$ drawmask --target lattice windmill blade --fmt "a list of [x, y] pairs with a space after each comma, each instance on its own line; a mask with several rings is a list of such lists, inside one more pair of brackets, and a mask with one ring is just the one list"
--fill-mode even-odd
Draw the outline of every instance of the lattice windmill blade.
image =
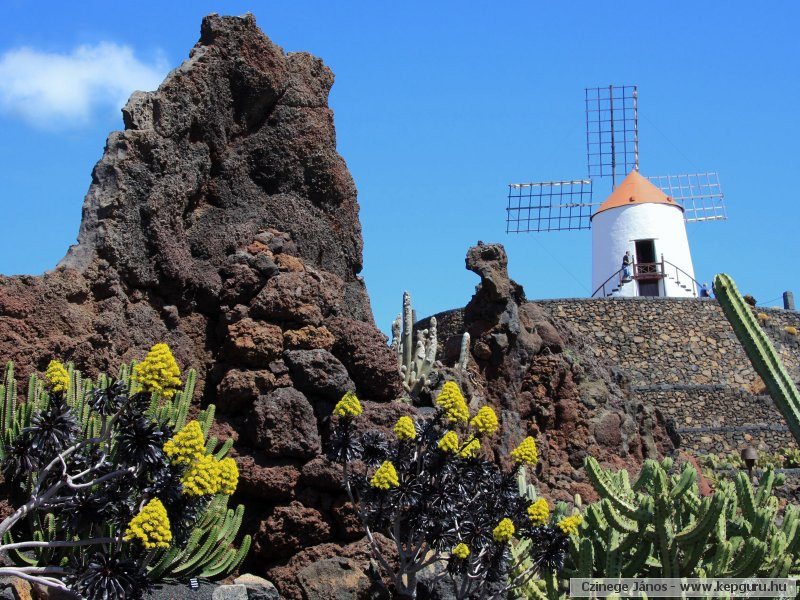
[[506, 210], [506, 233], [520, 233], [590, 229], [590, 216], [596, 204], [592, 202], [592, 181], [588, 179], [576, 180], [509, 184], [508, 203]]
[[[591, 229], [592, 212], [602, 204], [592, 201], [593, 178], [612, 177], [612, 189], [633, 171], [639, 171], [638, 126], [638, 86], [608, 86], [585, 88], [587, 179], [509, 184], [508, 201], [506, 209], [506, 233], [519, 233]], [[683, 206], [685, 222], [695, 222], [727, 219], [724, 197], [717, 172], [648, 177], [651, 182]]]
[[605, 87], [585, 88], [586, 134], [587, 170], [588, 177], [612, 177], [612, 188], [616, 187], [618, 177], [623, 178], [632, 170], [639, 170], [638, 143], [638, 93], [637, 86], [616, 86], [610, 85]]
[[718, 220], [727, 220], [724, 196], [721, 186], [718, 173], [714, 172], [647, 177], [653, 184], [684, 207], [684, 218], [686, 222], [696, 222]]

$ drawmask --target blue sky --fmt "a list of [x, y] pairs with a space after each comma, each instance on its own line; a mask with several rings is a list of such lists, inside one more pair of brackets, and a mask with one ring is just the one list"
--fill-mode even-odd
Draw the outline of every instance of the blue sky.
[[[509, 252], [511, 276], [524, 285], [529, 298], [578, 297], [590, 295], [590, 239], [588, 231], [515, 235], [504, 234], [504, 210], [509, 182], [569, 179], [585, 177], [584, 87], [614, 84], [639, 85], [640, 170], [646, 175], [718, 170], [727, 199], [729, 221], [688, 225], [696, 275], [703, 282], [722, 270], [765, 305], [778, 305], [784, 289], [800, 294], [797, 192], [794, 183], [799, 173], [800, 41], [796, 33], [800, 4], [792, 2], [410, 2], [124, 1], [40, 2], [5, 0], [0, 28], [0, 202], [4, 222], [0, 239], [0, 274], [39, 273], [54, 266], [75, 239], [93, 165], [101, 157], [107, 133], [122, 126], [119, 108], [132, 89], [156, 86], [166, 72], [184, 60], [197, 39], [203, 14], [253, 12], [264, 32], [287, 51], [308, 51], [323, 58], [337, 76], [330, 100], [335, 113], [339, 152], [345, 157], [358, 187], [365, 246], [365, 276], [378, 326], [386, 332], [408, 288], [419, 316], [466, 304], [478, 279], [464, 269], [465, 251], [478, 240], [503, 242]], [[610, 191], [607, 182], [595, 185], [596, 201]]]

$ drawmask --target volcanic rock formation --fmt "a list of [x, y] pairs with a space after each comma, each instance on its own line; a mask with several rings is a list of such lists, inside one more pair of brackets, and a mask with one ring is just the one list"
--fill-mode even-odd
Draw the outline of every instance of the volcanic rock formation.
[[[586, 342], [575, 335], [567, 323], [553, 321], [535, 304], [526, 302], [523, 288], [508, 277], [506, 253], [502, 245], [478, 243], [467, 252], [466, 267], [481, 277], [481, 281], [467, 307], [436, 315], [442, 362], [450, 367], [456, 362], [463, 332], [470, 333], [471, 352], [466, 373], [447, 367], [439, 370], [438, 375], [458, 380], [474, 408], [489, 402], [501, 417], [501, 438], [492, 445], [497, 461], [507, 461], [509, 452], [528, 435], [534, 436], [539, 446], [541, 459], [536, 472], [537, 489], [552, 500], [571, 501], [578, 492], [584, 500], [594, 500], [596, 496], [582, 469], [584, 458], [590, 454], [609, 466], [637, 470], [644, 458], [658, 456], [672, 449], [662, 414], [632, 400], [625, 382], [586, 350]], [[435, 389], [439, 383], [435, 378], [428, 384]], [[424, 320], [416, 325], [421, 328], [427, 326]]]
[[336, 148], [332, 112], [326, 103], [334, 74], [318, 59], [306, 53], [286, 54], [258, 29], [253, 16], [204, 18], [199, 41], [184, 64], [169, 74], [156, 92], [135, 92], [123, 110], [125, 130], [110, 135], [85, 200], [78, 240], [55, 270], [40, 276], [0, 277], [0, 357], [14, 360], [19, 374], [41, 371], [52, 357], [73, 361], [84, 372], [115, 371], [120, 362], [141, 357], [154, 342], [169, 342], [181, 366], [198, 369], [199, 401], [218, 405], [217, 435], [237, 438], [234, 453], [243, 477], [236, 501], [246, 502], [249, 531], [256, 532], [255, 555], [260, 565], [284, 561], [299, 550], [320, 543], [357, 537], [337, 495], [337, 471], [320, 460], [321, 434], [332, 403], [347, 390], [356, 390], [363, 399], [385, 402], [403, 393], [395, 359], [374, 322], [360, 271], [362, 266], [362, 242], [354, 182]]
[[[332, 407], [346, 390], [355, 390], [364, 402], [364, 422], [386, 428], [414, 408], [391, 401], [403, 393], [395, 357], [375, 325], [361, 277], [362, 245], [355, 186], [342, 158], [336, 152], [332, 113], [326, 101], [334, 76], [320, 60], [304, 53], [286, 54], [258, 30], [253, 17], [205, 17], [199, 42], [155, 92], [135, 93], [123, 110], [125, 131], [111, 133], [85, 201], [78, 240], [55, 270], [40, 276], [0, 277], [0, 356], [15, 361], [18, 374], [43, 371], [51, 357], [72, 361], [85, 372], [114, 371], [120, 362], [142, 357], [153, 343], [168, 342], [182, 367], [198, 370], [198, 402], [218, 405], [217, 437], [236, 439], [233, 453], [242, 475], [235, 500], [247, 504], [245, 530], [255, 534], [250, 569], [269, 574], [286, 598], [313, 597], [320, 580], [335, 580], [340, 569], [356, 591], [372, 589], [363, 571], [367, 554], [359, 527], [340, 487], [341, 470], [322, 457]], [[537, 434], [544, 459], [540, 477], [554, 498], [585, 491], [576, 470], [587, 451], [606, 459], [621, 453], [619, 464], [632, 464], [644, 454], [643, 425], [607, 372], [587, 359], [578, 361], [580, 341], [525, 302], [522, 288], [508, 279], [502, 246], [482, 244], [469, 251], [468, 266], [483, 278], [479, 290], [460, 318], [472, 335], [469, 377], [456, 374], [474, 402], [489, 402], [501, 411], [504, 435], [495, 449], [499, 461], [527, 433]]]

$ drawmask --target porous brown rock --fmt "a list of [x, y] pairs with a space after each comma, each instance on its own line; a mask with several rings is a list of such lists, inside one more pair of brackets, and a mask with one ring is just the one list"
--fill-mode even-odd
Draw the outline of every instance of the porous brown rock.
[[[326, 563], [316, 570], [312, 563], [342, 557], [365, 569], [370, 555], [363, 540], [347, 545], [358, 532], [339, 482], [342, 470], [322, 456], [332, 406], [342, 391], [356, 389], [365, 409], [357, 428], [377, 427], [387, 432], [401, 415], [417, 414], [417, 409], [394, 401], [403, 390], [395, 356], [374, 323], [361, 272], [362, 242], [354, 182], [337, 151], [332, 113], [326, 102], [334, 75], [320, 60], [306, 53], [286, 54], [258, 29], [253, 16], [204, 18], [200, 38], [186, 62], [170, 73], [156, 92], [135, 92], [123, 110], [125, 130], [111, 133], [85, 200], [78, 240], [55, 270], [39, 276], [0, 277], [0, 355], [15, 361], [18, 374], [42, 371], [53, 356], [72, 361], [88, 375], [115, 370], [120, 362], [140, 359], [153, 343], [168, 342], [182, 368], [198, 369], [197, 404], [216, 404], [218, 411], [213, 436], [237, 441], [232, 452], [242, 476], [235, 500], [247, 505], [243, 532], [254, 534], [253, 551], [245, 567], [270, 576], [285, 598], [300, 599], [311, 594], [309, 574], [334, 572], [350, 563]], [[458, 378], [473, 406], [488, 401], [500, 412], [504, 432], [492, 449], [498, 461], [527, 433], [538, 436], [544, 469], [540, 489], [554, 500], [585, 489], [575, 473], [587, 451], [609, 458], [619, 452], [622, 467], [641, 459], [645, 448], [662, 444], [656, 427], [650, 446], [643, 441], [643, 424], [656, 418], [626, 408], [624, 391], [595, 360], [570, 361], [567, 348], [580, 354], [580, 340], [525, 301], [523, 289], [508, 278], [506, 253], [499, 245], [481, 245], [470, 251], [467, 263], [483, 280], [461, 319], [472, 336], [469, 376], [456, 374], [449, 364], [441, 373]], [[387, 540], [376, 536], [390, 557]], [[612, 424], [619, 423], [619, 440]]]
[[267, 456], [274, 457], [312, 458], [321, 452], [321, 442], [313, 409], [307, 398], [297, 389], [288, 387], [277, 389], [264, 396], [260, 396], [254, 403], [247, 422], [248, 439], [253, 446], [264, 451]]
[[[486, 403], [491, 404], [501, 417], [501, 432], [491, 445], [495, 458], [510, 468], [508, 453], [528, 435], [534, 436], [539, 448], [540, 462], [536, 470], [536, 489], [551, 500], [571, 501], [576, 493], [589, 502], [597, 497], [582, 470], [585, 457], [592, 454], [605, 465], [637, 471], [644, 458], [661, 454], [673, 448], [667, 435], [663, 416], [636, 403], [626, 385], [590, 352], [586, 342], [574, 333], [566, 322], [553, 320], [539, 307], [527, 301], [522, 287], [508, 277], [508, 257], [502, 245], [479, 243], [467, 252], [466, 266], [482, 279], [466, 308], [437, 315], [442, 359], [445, 364], [442, 378], [431, 380], [431, 395], [446, 377], [458, 381], [473, 407]], [[466, 373], [451, 368], [457, 357], [454, 351], [465, 331], [470, 334], [470, 356]], [[427, 320], [416, 324], [417, 329], [427, 327]]]
[[336, 340], [333, 334], [324, 326], [318, 327], [310, 326], [306, 326], [299, 329], [286, 331], [284, 334], [284, 346], [289, 349], [319, 349], [330, 350], [333, 346]]
[[115, 372], [120, 362], [141, 359], [153, 343], [168, 342], [181, 367], [198, 369], [197, 403], [217, 405], [216, 437], [236, 439], [233, 454], [242, 473], [236, 499], [246, 505], [243, 533], [257, 534], [249, 565], [259, 573], [283, 565], [292, 554], [327, 541], [346, 542], [353, 538], [334, 523], [334, 502], [340, 514], [343, 492], [334, 481], [342, 472], [320, 458], [327, 414], [342, 390], [356, 389], [364, 400], [388, 401], [402, 393], [396, 360], [374, 323], [362, 277], [362, 242], [355, 185], [336, 146], [332, 112], [326, 103], [334, 74], [318, 59], [306, 53], [286, 54], [260, 31], [253, 16], [225, 17], [210, 15], [203, 20], [200, 39], [188, 58], [153, 92], [135, 92], [123, 110], [124, 130], [111, 133], [85, 199], [78, 241], [54, 270], [39, 276], [0, 277], [0, 356], [14, 361], [19, 375], [43, 371], [52, 357], [73, 361], [84, 373]]
[[246, 318], [228, 325], [228, 338], [223, 349], [223, 356], [231, 362], [251, 367], [265, 367], [270, 361], [281, 356], [283, 348], [283, 333], [280, 327], [269, 323], [259, 322], [250, 318]]
[[327, 350], [317, 349], [313, 350], [287, 350], [284, 355], [284, 359], [288, 366], [293, 380], [298, 388], [306, 393], [322, 396], [334, 400], [339, 400], [347, 391], [355, 391], [355, 386], [348, 374], [347, 370], [341, 362]]
[[258, 531], [254, 537], [255, 552], [264, 559], [290, 556], [305, 547], [315, 545], [330, 540], [331, 534], [331, 527], [318, 510], [307, 507], [296, 500], [285, 506], [277, 506], [269, 517], [263, 521]]
[[388, 600], [390, 595], [387, 589], [376, 583], [375, 579], [366, 573], [362, 565], [355, 560], [343, 557], [335, 557], [314, 562], [298, 572], [297, 579], [303, 594], [303, 598], [307, 600], [348, 600], [355, 598], [382, 600]]

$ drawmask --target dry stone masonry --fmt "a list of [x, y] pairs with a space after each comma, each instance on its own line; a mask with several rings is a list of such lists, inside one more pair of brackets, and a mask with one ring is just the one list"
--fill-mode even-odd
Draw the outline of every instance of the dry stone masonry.
[[[538, 305], [555, 319], [567, 321], [593, 348], [593, 354], [616, 366], [629, 379], [632, 390], [638, 397], [673, 420], [683, 447], [701, 452], [737, 451], [747, 445], [771, 451], [794, 444], [791, 435], [756, 374], [717, 302], [712, 300], [661, 298], [631, 298], [627, 299], [572, 299], [537, 301]], [[800, 314], [793, 311], [757, 308], [769, 317], [763, 324], [795, 381], [800, 379], [800, 338], [785, 331], [783, 327], [800, 325]]]

